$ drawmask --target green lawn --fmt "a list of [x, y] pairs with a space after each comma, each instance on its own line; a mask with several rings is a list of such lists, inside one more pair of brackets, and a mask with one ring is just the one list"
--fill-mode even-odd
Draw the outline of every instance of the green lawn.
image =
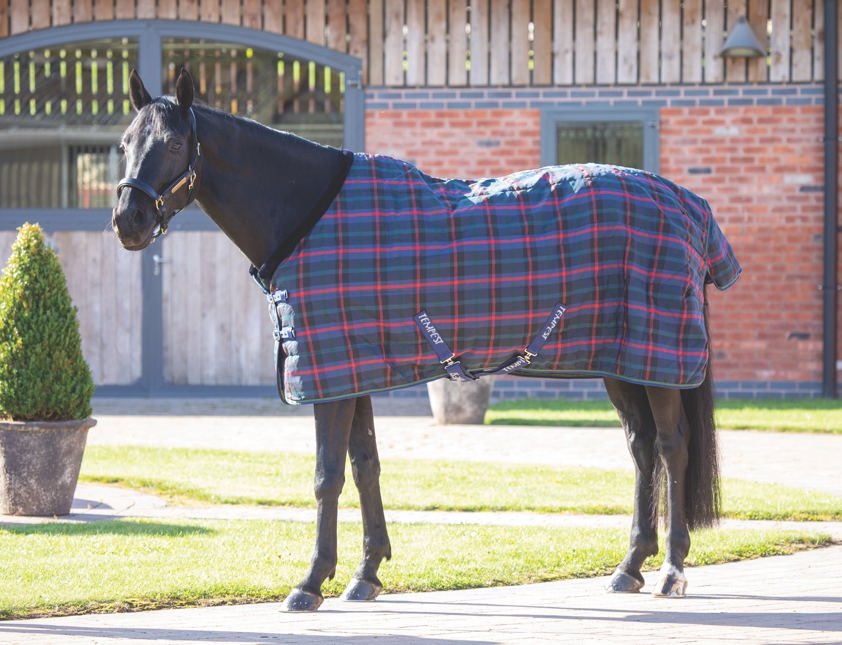
[[[741, 430], [745, 429], [795, 432], [809, 432], [842, 434], [842, 404], [838, 400], [820, 399], [729, 400], [717, 401], [716, 421], [719, 428]], [[564, 399], [544, 400], [529, 399], [525, 400], [500, 402], [491, 406], [486, 416], [486, 424], [524, 425], [579, 426], [619, 427], [617, 416], [608, 401], [573, 401]]]
[[[475, 511], [487, 510], [614, 514], [632, 513], [633, 473], [580, 468], [565, 469], [546, 466], [390, 459], [384, 462], [381, 482], [385, 507], [393, 509]], [[312, 487], [314, 456], [291, 453], [263, 453], [216, 450], [92, 445], [87, 448], [81, 474], [82, 481], [114, 484], [164, 495], [177, 503], [246, 504], [314, 507]], [[723, 486], [723, 513], [728, 517], [753, 519], [842, 520], [842, 499], [826, 493], [799, 490], [777, 485], [726, 479]], [[356, 491], [349, 471], [341, 502], [343, 506], [358, 506]]]
[[[77, 524], [59, 523], [0, 527], [0, 618], [11, 618], [276, 600], [282, 599], [305, 572], [311, 552], [314, 529], [309, 523], [253, 521], [154, 521], [126, 520]], [[383, 565], [380, 576], [389, 591], [453, 589], [524, 583], [608, 574], [624, 554], [629, 535], [622, 530], [519, 528], [472, 526], [395, 525], [390, 528], [394, 560]], [[696, 532], [688, 564], [695, 565], [780, 554], [829, 543], [828, 537], [791, 532], [722, 530]], [[354, 571], [362, 550], [359, 526], [340, 525], [340, 563], [335, 580], [324, 587], [328, 595], [337, 595]], [[650, 559], [649, 568], [658, 567], [659, 559]]]

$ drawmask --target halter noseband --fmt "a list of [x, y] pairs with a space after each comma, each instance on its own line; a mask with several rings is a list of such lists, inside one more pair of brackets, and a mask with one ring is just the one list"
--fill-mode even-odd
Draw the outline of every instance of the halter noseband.
[[[117, 185], [117, 194], [120, 195], [124, 187], [136, 188], [151, 198], [154, 204], [157, 216], [156, 220], [157, 228], [152, 237], [153, 241], [167, 232], [169, 221], [181, 210], [194, 200], [194, 189], [197, 179], [197, 168], [201, 152], [201, 147], [198, 140], [195, 114], [191, 106], [188, 110], [190, 116], [191, 134], [195, 145], [193, 149], [187, 170], [173, 180], [163, 192], [159, 193], [148, 183], [138, 178], [130, 177], [123, 177]], [[179, 199], [178, 194], [186, 186], [187, 190], [184, 198]]]

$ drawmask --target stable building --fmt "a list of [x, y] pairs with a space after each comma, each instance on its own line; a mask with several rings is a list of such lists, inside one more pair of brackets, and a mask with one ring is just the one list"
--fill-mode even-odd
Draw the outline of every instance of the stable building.
[[[249, 278], [246, 259], [196, 206], [175, 217], [167, 236], [141, 254], [123, 251], [110, 229], [110, 214], [122, 168], [116, 141], [133, 115], [128, 100], [128, 71], [137, 67], [151, 93], [173, 93], [178, 68], [187, 64], [195, 79], [199, 98], [206, 103], [327, 144], [395, 156], [441, 177], [484, 177], [551, 164], [596, 161], [644, 168], [662, 174], [707, 198], [744, 269], [743, 278], [726, 295], [710, 291], [713, 356], [718, 392], [726, 396], [835, 395], [837, 378], [838, 297], [838, 14], [836, 4], [825, 0], [297, 0], [0, 0], [0, 255], [5, 260], [19, 224], [40, 221], [58, 249], [79, 314], [84, 352], [102, 394], [141, 395], [270, 394], [274, 383], [271, 328], [263, 298]], [[497, 378], [495, 397], [602, 396], [599, 382]], [[425, 397], [421, 387], [390, 394]]]

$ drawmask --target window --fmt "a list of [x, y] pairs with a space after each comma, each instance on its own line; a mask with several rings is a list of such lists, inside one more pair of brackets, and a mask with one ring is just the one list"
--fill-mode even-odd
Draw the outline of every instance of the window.
[[572, 108], [554, 108], [542, 112], [542, 163], [546, 165], [593, 162], [612, 164], [658, 171], [658, 110], [620, 108], [596, 110], [576, 107]]

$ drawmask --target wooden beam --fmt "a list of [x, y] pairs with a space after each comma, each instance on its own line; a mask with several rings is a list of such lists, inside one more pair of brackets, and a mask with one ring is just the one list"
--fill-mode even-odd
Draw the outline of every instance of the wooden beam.
[[15, 4], [11, 9], [10, 18], [10, 34], [12, 35], [25, 32], [29, 30], [30, 22], [30, 15], [28, 3]]
[[406, 7], [406, 18], [405, 22], [407, 27], [406, 42], [406, 55], [407, 59], [406, 74], [406, 83], [411, 86], [420, 86], [425, 84], [425, 22], [426, 16], [424, 0], [408, 0]]
[[529, 58], [530, 43], [529, 38], [530, 8], [530, 0], [511, 0], [511, 51], [510, 84], [520, 86], [528, 85], [530, 81]]
[[134, 0], [117, 0], [114, 4], [114, 17], [118, 20], [131, 20], [137, 17], [137, 7], [135, 4]]
[[617, 82], [621, 84], [633, 84], [638, 82], [638, 61], [637, 63], [639, 41], [638, 28], [638, 0], [619, 0], [618, 11], [617, 66]]
[[305, 29], [304, 0], [286, 0], [284, 6], [284, 14], [285, 24], [284, 33], [291, 38], [304, 39]]
[[661, 83], [673, 83], [681, 81], [681, 23], [680, 2], [663, 2], [661, 10]]
[[[764, 0], [751, 0], [749, 4], [749, 11], [748, 20], [755, 34], [764, 47], [768, 44], [767, 24], [769, 16], [768, 13], [768, 3]], [[766, 56], [747, 60], [748, 74], [748, 80], [754, 82], [764, 82], [768, 80], [769, 69]], [[799, 12], [804, 13], [809, 16], [809, 11]]]
[[384, 13], [383, 0], [368, 0], [368, 15], [369, 41], [367, 75], [367, 84], [377, 86], [385, 84], [384, 73]]
[[468, 23], [467, 6], [466, 0], [450, 0], [449, 5], [448, 84], [452, 86], [467, 85], [467, 69], [468, 35], [465, 29]]
[[574, 25], [573, 18], [574, 0], [553, 0], [553, 82], [557, 85], [571, 85], [574, 81]]
[[[242, 26], [253, 29], [262, 30], [263, 26], [262, 17], [262, 5], [261, 0], [243, 0], [242, 11]], [[190, 19], [195, 20], [198, 18], [198, 3], [195, 10], [197, 15]]]
[[[282, 0], [265, 0], [263, 7], [263, 22], [264, 30], [274, 33], [283, 33], [283, 11]], [[202, 2], [201, 9], [204, 13], [206, 4], [211, 4], [207, 2]]]
[[306, 4], [306, 17], [305, 36], [307, 40], [320, 46], [325, 46], [325, 14], [326, 8], [324, 0], [318, 0], [316, 1], [308, 1]]
[[156, 14], [155, 0], [137, 0], [137, 15], [138, 19], [143, 20], [154, 18]]
[[[747, 74], [747, 67], [746, 60], [742, 58], [730, 58], [725, 61], [725, 79], [728, 81], [745, 82]], [[740, 16], [747, 16], [746, 5], [746, 0], [728, 0], [727, 20], [725, 25], [726, 33], [730, 33], [730, 31], [736, 23]], [[784, 0], [786, 3], [790, 0]]]
[[347, 42], [346, 38], [348, 30], [348, 21], [346, 0], [327, 0], [326, 14], [327, 22], [327, 47], [333, 50], [345, 53], [347, 48]]
[[575, 84], [589, 85], [595, 83], [595, 63], [594, 59], [595, 49], [595, 0], [576, 0], [575, 37]]
[[533, 64], [532, 81], [533, 85], [550, 85], [552, 81], [552, 25], [553, 25], [551, 0], [533, 0], [533, 16], [532, 21], [534, 25], [533, 58]]
[[660, 76], [659, 60], [660, 48], [660, 21], [659, 0], [641, 0], [640, 31], [639, 41], [640, 45], [639, 79], [641, 83], [658, 83]]
[[724, 80], [724, 70], [723, 59], [718, 55], [724, 41], [725, 6], [720, 2], [714, 1], [708, 1], [705, 6], [704, 54], [703, 67], [703, 79], [705, 83], [717, 83]]
[[444, 86], [447, 82], [447, 0], [428, 0], [427, 7], [427, 36], [426, 85], [433, 86]]
[[699, 83], [703, 80], [702, 67], [702, 59], [703, 55], [702, 44], [702, 0], [684, 0], [682, 20], [682, 33], [681, 80], [685, 83]]
[[[349, 42], [348, 53], [362, 61], [364, 73], [367, 66], [367, 57], [369, 45], [367, 6], [366, 0], [349, 0], [348, 12]], [[365, 79], [363, 82], [369, 82]]]
[[[198, 20], [199, 14], [199, 0], [177, 0], [178, 8], [177, 14], [180, 19], [185, 20], [194, 21]], [[254, 14], [254, 5], [255, 1], [259, 3], [260, 0], [244, 0], [244, 5], [242, 11], [244, 18], [248, 17], [251, 18]], [[256, 13], [259, 19], [259, 11]]]
[[772, 30], [770, 46], [771, 54], [771, 68], [769, 77], [772, 82], [789, 80], [791, 56], [790, 48], [791, 11], [790, 0], [773, 0], [771, 15]]
[[384, 83], [388, 85], [403, 85], [404, 81], [403, 56], [404, 47], [403, 38], [404, 14], [404, 5], [403, 0], [385, 0], [385, 22], [384, 55], [385, 66]]
[[[51, 22], [52, 26], [58, 26], [70, 24], [72, 19], [71, 3], [70, 0], [55, 0], [51, 3], [52, 17]], [[3, 4], [6, 5], [5, 1]]]
[[510, 37], [511, 13], [511, 5], [510, 0], [491, 0], [491, 9], [490, 66], [490, 72], [489, 83], [493, 85], [507, 85], [511, 83], [510, 68], [511, 41]]
[[[816, 81], [823, 81], [824, 77], [824, 0], [814, 0], [814, 36], [812, 44], [813, 66], [812, 80]], [[840, 12], [840, 19], [842, 19], [842, 12]], [[842, 52], [839, 56], [842, 57]]]
[[482, 86], [488, 84], [489, 20], [489, 0], [471, 0], [470, 23], [471, 27], [470, 44], [470, 71], [469, 76], [470, 84]]
[[795, 82], [812, 80], [813, 47], [812, 22], [812, 12], [805, 7], [793, 13], [792, 22], [792, 59], [790, 80]]

